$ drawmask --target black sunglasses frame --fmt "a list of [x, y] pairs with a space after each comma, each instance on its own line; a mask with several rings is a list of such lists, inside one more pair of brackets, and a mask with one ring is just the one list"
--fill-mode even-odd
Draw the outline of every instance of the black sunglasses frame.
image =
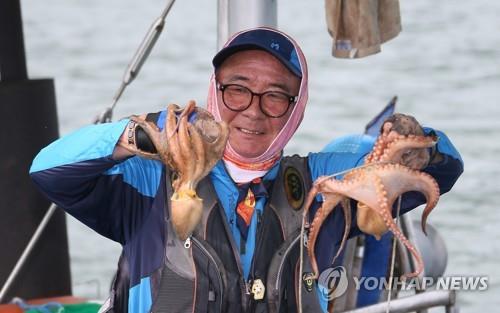
[[[217, 89], [222, 92], [222, 99], [225, 106], [230, 110], [236, 112], [240, 112], [244, 111], [249, 108], [253, 100], [254, 95], [259, 97], [259, 107], [262, 112], [267, 116], [273, 118], [279, 118], [283, 116], [287, 113], [290, 108], [290, 105], [297, 101], [298, 96], [292, 96], [287, 94], [283, 92], [275, 91], [268, 91], [261, 93], [257, 93], [253, 91], [247, 87], [237, 84], [222, 84], [217, 81]], [[262, 104], [262, 96], [270, 93], [278, 93], [284, 95], [288, 98], [288, 106], [286, 110], [280, 115], [276, 116], [271, 115], [264, 110]], [[249, 101], [248, 105], [240, 109], [234, 109], [227, 105], [225, 100], [224, 93], [227, 87], [231, 86], [236, 86], [240, 88], [248, 90], [251, 95], [250, 101]]]

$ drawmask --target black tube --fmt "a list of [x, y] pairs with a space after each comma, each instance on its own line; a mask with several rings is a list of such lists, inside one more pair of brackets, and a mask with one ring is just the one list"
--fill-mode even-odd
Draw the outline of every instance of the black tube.
[[0, 81], [4, 82], [8, 81], [21, 80], [27, 79], [27, 71], [24, 45], [20, 4], [20, 0], [1, 0], [0, 3]]

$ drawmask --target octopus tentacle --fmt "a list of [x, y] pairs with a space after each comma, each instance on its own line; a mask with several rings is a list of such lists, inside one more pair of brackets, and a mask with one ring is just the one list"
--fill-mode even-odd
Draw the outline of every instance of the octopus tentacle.
[[[200, 149], [196, 149], [191, 138], [197, 133], [189, 134], [188, 129], [187, 116], [185, 115], [179, 118], [178, 128], [179, 154], [183, 161], [182, 167], [185, 169], [183, 174], [187, 177], [195, 177], [196, 169], [201, 165], [197, 159], [198, 155], [196, 153]], [[194, 184], [192, 180], [186, 181], [186, 188], [193, 189]]]
[[[207, 136], [207, 132], [200, 132], [204, 138], [203, 145], [206, 154], [205, 169], [200, 176], [202, 177], [206, 176], [208, 173], [218, 161], [221, 157], [225, 148], [228, 139], [229, 133], [229, 128], [226, 122], [222, 121], [216, 123], [214, 119], [209, 122], [206, 122], [201, 125], [205, 127], [200, 128], [198, 124], [195, 123], [195, 127], [200, 130], [208, 130], [211, 136]], [[217, 137], [213, 137], [213, 133], [217, 133]]]
[[433, 136], [423, 136], [407, 135], [392, 141], [388, 143], [386, 148], [378, 161], [383, 162], [398, 163], [415, 169], [419, 169], [425, 167], [429, 161], [429, 153], [424, 149], [432, 147], [437, 143], [437, 137]]
[[389, 141], [387, 137], [388, 136], [384, 136], [380, 135], [377, 139], [371, 152], [366, 156], [365, 160], [365, 164], [372, 163], [377, 161], [381, 158], [380, 157], [386, 148]]
[[391, 209], [393, 205], [389, 206], [389, 201], [387, 198], [387, 192], [382, 181], [378, 176], [375, 180], [377, 182], [375, 185], [380, 198], [379, 205], [380, 203], [380, 208], [378, 211], [381, 215], [388, 228], [394, 235], [397, 239], [403, 243], [405, 247], [409, 250], [414, 257], [416, 262], [416, 268], [414, 272], [408, 274], [404, 274], [403, 277], [416, 277], [422, 272], [423, 268], [423, 263], [422, 259], [420, 255], [416, 249], [407, 239], [394, 221], [392, 216]]
[[423, 270], [423, 261], [421, 256], [413, 244], [406, 238], [402, 232], [398, 227], [392, 218], [386, 219], [386, 224], [390, 230], [399, 241], [403, 243], [404, 246], [408, 249], [415, 259], [415, 268], [414, 272], [410, 273], [406, 273], [402, 275], [402, 279], [403, 278], [417, 277]]
[[175, 110], [179, 108], [176, 104], [170, 104], [167, 109], [167, 115], [164, 135], [163, 138], [163, 144], [167, 143], [166, 144], [168, 149], [163, 156], [166, 162], [169, 167], [174, 168], [181, 172], [185, 171], [184, 162], [178, 162], [183, 159], [180, 153], [180, 149], [178, 137], [174, 135], [177, 133], [177, 128], [178, 128], [175, 114]]
[[433, 185], [432, 190], [432, 195], [425, 196], [426, 198], [431, 200], [426, 203], [426, 205], [422, 214], [421, 223], [421, 227], [423, 232], [427, 237], [426, 227], [426, 223], [428, 216], [431, 212], [436, 206], [439, 199], [440, 191], [439, 185], [438, 184], [433, 178], [433, 177], [428, 174], [424, 173], [420, 173], [420, 177], [427, 180], [430, 185]]
[[190, 134], [193, 146], [194, 154], [196, 157], [195, 162], [195, 166], [193, 166], [193, 171], [192, 175], [193, 179], [192, 185], [196, 186], [201, 178], [204, 177], [203, 173], [205, 169], [206, 159], [206, 152], [203, 145], [203, 140], [201, 135], [197, 129], [193, 125], [188, 125], [189, 134]]
[[377, 171], [383, 181], [383, 184], [389, 192], [388, 196], [390, 205], [392, 205], [399, 195], [408, 191], [417, 191], [422, 193], [426, 199], [426, 204], [422, 216], [422, 221], [421, 223], [423, 232], [426, 234], [426, 229], [425, 227], [427, 218], [430, 213], [436, 206], [439, 199], [440, 191], [439, 186], [432, 176], [426, 173], [413, 170], [398, 164], [386, 164]]
[[344, 247], [349, 235], [351, 227], [351, 211], [350, 202], [348, 198], [343, 198], [341, 204], [342, 209], [343, 209], [345, 224], [344, 228], [344, 232], [341, 243], [338, 249], [336, 254], [333, 258], [331, 264], [333, 265], [337, 259], [340, 255]]
[[317, 279], [319, 276], [319, 272], [314, 250], [316, 241], [319, 234], [319, 231], [322, 225], [328, 216], [337, 205], [343, 198], [342, 196], [334, 194], [326, 194], [322, 206], [318, 209], [315, 215], [310, 227], [308, 240], [307, 245], [307, 250], [311, 260], [311, 265], [313, 272], [313, 279]]
[[[308, 241], [308, 253], [310, 257], [313, 271], [313, 279], [317, 278], [319, 274], [319, 270], [317, 264], [314, 251], [317, 238], [320, 228], [326, 219], [336, 206], [340, 203], [343, 211], [345, 223], [344, 232], [341, 242], [336, 254], [332, 260], [332, 265], [336, 260], [342, 251], [349, 234], [351, 227], [351, 211], [349, 199], [334, 193], [323, 193], [324, 200], [322, 205], [316, 213], [311, 224]], [[309, 194], [306, 204], [308, 209], [318, 192], [323, 192], [322, 187], [324, 186], [323, 182], [329, 181], [329, 177], [323, 177], [315, 185], [314, 192]], [[338, 183], [344, 183], [343, 181]]]

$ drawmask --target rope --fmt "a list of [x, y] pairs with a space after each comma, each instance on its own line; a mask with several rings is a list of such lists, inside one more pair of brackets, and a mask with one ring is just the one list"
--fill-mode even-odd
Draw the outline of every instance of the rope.
[[303, 253], [304, 241], [305, 225], [305, 221], [307, 217], [307, 214], [305, 214], [305, 207], [301, 225], [300, 240], [300, 250], [299, 265], [298, 286], [298, 313], [302, 313], [302, 283], [303, 263]]
[[[387, 301], [386, 313], [390, 313], [390, 305], [392, 293], [392, 289], [394, 270], [395, 263], [396, 247], [397, 238], [394, 235], [393, 239], [392, 252], [391, 259], [391, 263], [389, 279], [389, 283]], [[397, 212], [396, 219], [396, 223], [400, 228], [400, 220], [399, 218], [401, 206], [401, 201], [402, 197], [401, 194], [398, 198]]]
[[344, 174], [348, 173], [357, 169], [360, 169], [369, 167], [382, 164], [387, 164], [390, 162], [373, 162], [375, 163], [371, 163], [362, 165], [352, 168], [342, 171], [326, 176], [324, 177], [329, 178], [331, 178]]

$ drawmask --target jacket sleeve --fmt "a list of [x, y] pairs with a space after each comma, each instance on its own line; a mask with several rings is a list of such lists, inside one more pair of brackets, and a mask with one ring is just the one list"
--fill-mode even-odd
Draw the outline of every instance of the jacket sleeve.
[[67, 212], [100, 234], [111, 239], [124, 244], [129, 240], [140, 226], [150, 210], [162, 174], [162, 165], [158, 162], [134, 156], [123, 161], [115, 161], [111, 157], [116, 144], [129, 120], [125, 119], [118, 122], [87, 126], [73, 133], [63, 137], [41, 150], [34, 160], [30, 169], [31, 178], [40, 190], [52, 201]]

